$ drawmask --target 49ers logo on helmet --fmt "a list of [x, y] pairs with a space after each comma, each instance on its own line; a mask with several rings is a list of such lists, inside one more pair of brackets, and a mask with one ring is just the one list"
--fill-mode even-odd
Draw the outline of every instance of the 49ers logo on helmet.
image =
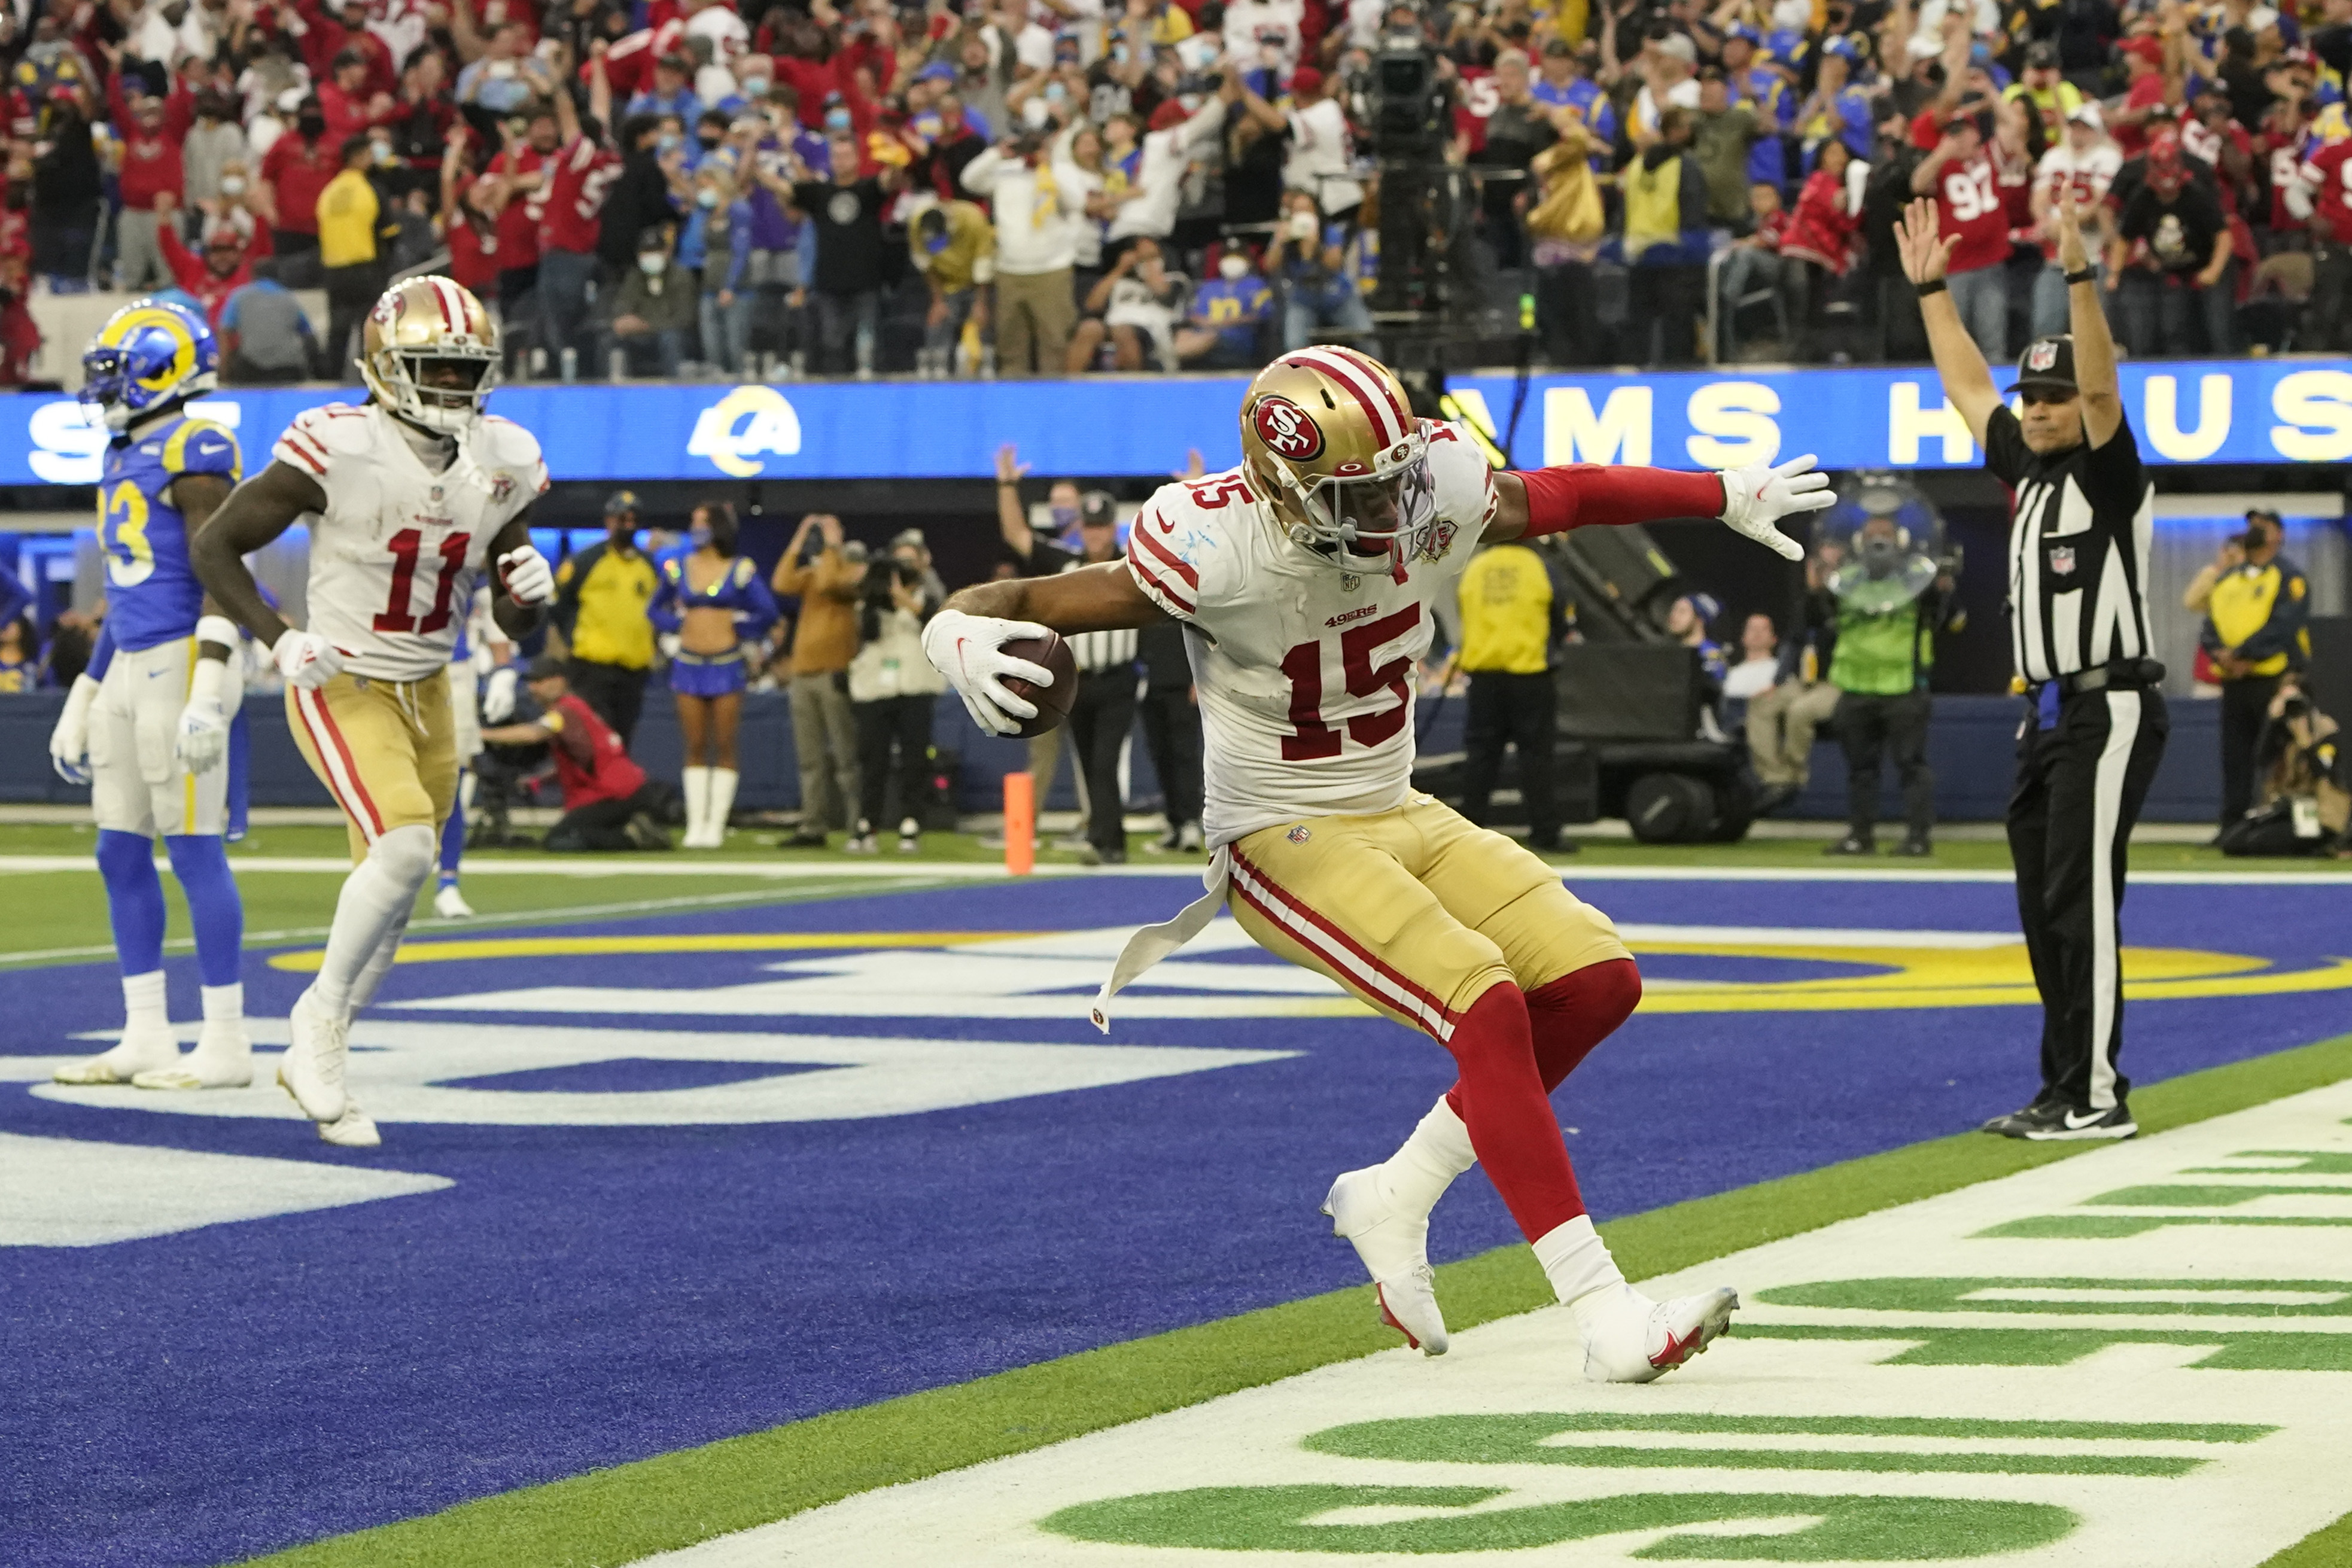
[[1313, 418], [1291, 400], [1278, 395], [1262, 397], [1252, 413], [1253, 426], [1264, 444], [1276, 455], [1294, 462], [1309, 462], [1323, 451], [1325, 438]]

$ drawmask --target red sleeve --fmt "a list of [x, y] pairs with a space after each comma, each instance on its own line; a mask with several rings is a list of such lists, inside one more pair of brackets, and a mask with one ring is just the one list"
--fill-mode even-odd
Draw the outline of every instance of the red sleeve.
[[1575, 465], [1519, 472], [1526, 491], [1528, 520], [1521, 538], [1532, 538], [1589, 526], [1621, 526], [1679, 518], [1720, 517], [1726, 505], [1721, 481], [1712, 473], [1696, 474], [1646, 467]]
[[206, 269], [203, 262], [186, 249], [179, 235], [176, 223], [167, 218], [157, 225], [158, 240], [163, 256], [181, 287], [190, 293], [195, 293]]

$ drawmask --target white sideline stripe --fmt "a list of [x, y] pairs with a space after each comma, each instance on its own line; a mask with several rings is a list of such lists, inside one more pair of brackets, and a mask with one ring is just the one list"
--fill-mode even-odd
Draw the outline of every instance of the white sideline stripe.
[[1680, 943], [1717, 945], [1828, 946], [1843, 947], [1926, 948], [1979, 950], [2021, 944], [2022, 936], [2003, 931], [1915, 930], [1846, 928], [1719, 926], [1619, 923], [1616, 928], [1620, 938], [1630, 945], [1643, 943]]
[[1234, 883], [1251, 890], [1300, 944], [1320, 954], [1328, 964], [1351, 975], [1367, 989], [1385, 997], [1399, 1010], [1415, 1018], [1441, 1042], [1451, 1040], [1452, 1020], [1407, 990], [1385, 971], [1361, 958], [1300, 915], [1282, 892], [1257, 877], [1238, 857], [1234, 858], [1230, 875]]

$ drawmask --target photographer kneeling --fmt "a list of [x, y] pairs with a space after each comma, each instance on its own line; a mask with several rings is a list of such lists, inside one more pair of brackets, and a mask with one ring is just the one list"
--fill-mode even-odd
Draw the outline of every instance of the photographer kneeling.
[[562, 789], [564, 814], [544, 837], [544, 847], [552, 852], [667, 850], [672, 844], [654, 815], [661, 806], [661, 793], [627, 753], [616, 734], [570, 688], [561, 661], [544, 653], [531, 661], [523, 674], [531, 696], [541, 711], [538, 719], [483, 728], [481, 738], [488, 746], [549, 746]]
[[2298, 671], [2282, 675], [2253, 753], [2259, 779], [2255, 807], [2226, 828], [2219, 841], [2223, 853], [2234, 856], [2315, 856], [2341, 852], [2352, 811], [2352, 771], [2337, 737], [2339, 727], [2315, 705]]

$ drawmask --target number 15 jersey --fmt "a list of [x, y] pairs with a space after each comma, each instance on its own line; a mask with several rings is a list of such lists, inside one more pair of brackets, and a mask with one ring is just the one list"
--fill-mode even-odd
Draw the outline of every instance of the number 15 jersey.
[[548, 487], [548, 473], [534, 436], [512, 422], [485, 415], [458, 437], [456, 455], [445, 470], [432, 473], [392, 415], [380, 406], [333, 403], [299, 415], [275, 445], [271, 455], [317, 480], [328, 498], [324, 513], [312, 518], [307, 628], [326, 637], [344, 656], [344, 669], [361, 677], [404, 682], [438, 676], [452, 658], [475, 580], [498, 533]]
[[1389, 564], [1349, 574], [1287, 537], [1255, 481], [1241, 469], [1161, 487], [1134, 518], [1128, 554], [1129, 570], [1149, 599], [1183, 623], [1204, 733], [1204, 831], [1213, 848], [1268, 826], [1317, 815], [1381, 813], [1406, 803], [1414, 753], [1415, 667], [1433, 643], [1434, 603], [1450, 599], [1497, 504], [1492, 472], [1474, 444], [1447, 423], [1423, 422], [1436, 502], [1432, 522], [1396, 545]]

